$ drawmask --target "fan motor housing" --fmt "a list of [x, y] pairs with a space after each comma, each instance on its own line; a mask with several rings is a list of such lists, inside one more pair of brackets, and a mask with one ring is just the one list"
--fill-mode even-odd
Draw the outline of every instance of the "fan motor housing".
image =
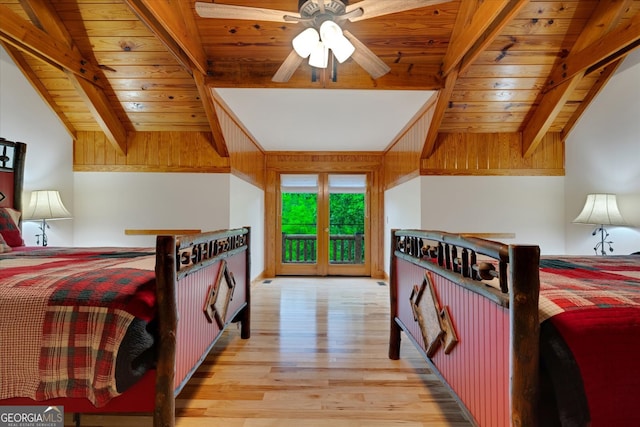
[[331, 19], [336, 16], [343, 15], [346, 11], [346, 6], [349, 1], [331, 0], [329, 3], [325, 2], [325, 9], [322, 13], [319, 6], [315, 1], [309, 0], [299, 0], [299, 9], [300, 15], [304, 18], [312, 18], [317, 21], [321, 22], [327, 19]]

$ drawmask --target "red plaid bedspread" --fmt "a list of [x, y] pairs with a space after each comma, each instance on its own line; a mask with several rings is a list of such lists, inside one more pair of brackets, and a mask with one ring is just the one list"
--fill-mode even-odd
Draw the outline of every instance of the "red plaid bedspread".
[[[638, 404], [637, 391], [640, 387], [640, 365], [636, 362], [640, 350], [640, 256], [595, 256], [591, 257], [566, 257], [541, 260], [540, 321], [548, 320], [541, 327], [556, 329], [570, 353], [561, 352], [563, 347], [559, 342], [550, 342], [548, 356], [544, 359], [549, 367], [557, 366], [553, 380], [557, 388], [558, 408], [565, 408], [564, 417], [581, 425], [588, 421], [593, 427], [604, 426], [640, 426], [640, 413], [637, 409]], [[588, 409], [583, 409], [579, 404], [572, 409], [580, 400], [584, 396]], [[578, 380], [569, 373], [573, 372], [576, 365]]]
[[101, 248], [97, 249], [77, 248], [57, 248], [0, 254], [0, 371], [0, 398], [23, 397], [41, 400], [57, 397], [85, 397], [97, 406], [102, 406], [117, 394], [115, 382], [115, 363], [119, 346], [134, 316], [149, 320], [154, 316], [155, 296], [154, 252], [148, 249], [136, 248]]
[[640, 256], [595, 256], [591, 257], [566, 257], [542, 258], [540, 262], [540, 279], [541, 285], [539, 306], [540, 310], [541, 322], [555, 315], [563, 312], [588, 308], [640, 307]]

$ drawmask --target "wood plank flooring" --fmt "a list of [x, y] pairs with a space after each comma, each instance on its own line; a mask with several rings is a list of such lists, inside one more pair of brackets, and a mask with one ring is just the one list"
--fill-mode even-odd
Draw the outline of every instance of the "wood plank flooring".
[[[242, 340], [238, 329], [233, 325], [225, 333], [207, 359], [176, 400], [177, 426], [272, 427], [374, 427], [469, 426], [458, 405], [407, 339], [403, 340], [400, 361], [391, 361], [387, 356], [389, 321], [388, 287], [375, 280], [359, 278], [275, 278], [270, 283], [258, 282], [252, 288], [252, 337], [248, 340]], [[82, 416], [82, 426], [152, 426], [150, 417]]]

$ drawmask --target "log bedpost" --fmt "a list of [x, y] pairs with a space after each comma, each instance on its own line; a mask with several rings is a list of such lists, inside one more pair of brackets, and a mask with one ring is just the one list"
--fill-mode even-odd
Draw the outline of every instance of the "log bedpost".
[[515, 427], [538, 426], [539, 342], [539, 330], [540, 332], [538, 305], [540, 284], [539, 279], [539, 272], [540, 250], [538, 246], [510, 245], [509, 250], [511, 286], [509, 302], [510, 308], [510, 403], [511, 425]]
[[159, 355], [156, 370], [156, 387], [155, 408], [153, 414], [153, 427], [175, 427], [175, 398], [174, 394], [175, 386], [176, 338], [178, 321], [176, 287], [177, 279], [177, 242], [175, 236], [158, 236], [156, 243], [156, 295], [158, 308], [159, 330]]

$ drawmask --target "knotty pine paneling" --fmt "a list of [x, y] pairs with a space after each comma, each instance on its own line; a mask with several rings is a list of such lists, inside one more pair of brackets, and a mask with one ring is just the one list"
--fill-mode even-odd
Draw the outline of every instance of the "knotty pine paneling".
[[382, 166], [383, 162], [383, 153], [371, 152], [270, 152], [266, 154], [267, 164], [267, 169], [274, 169], [280, 172], [316, 173], [321, 172], [328, 172], [339, 173], [343, 172], [362, 173], [374, 171], [378, 171]]
[[74, 171], [171, 172], [229, 173], [231, 169], [229, 159], [220, 157], [213, 148], [210, 142], [211, 134], [206, 132], [137, 132], [129, 134], [126, 145], [127, 149], [126, 155], [120, 155], [106, 139], [104, 133], [84, 131], [79, 133], [74, 143]]
[[216, 100], [215, 104], [215, 108], [230, 156], [232, 173], [242, 178], [248, 182], [262, 189], [266, 187], [265, 154], [261, 148], [247, 130], [229, 113], [227, 109]]
[[467, 133], [445, 133], [439, 135], [434, 152], [430, 157], [421, 161], [421, 175], [490, 175], [533, 176], [539, 175], [550, 176], [564, 176], [564, 144], [559, 133], [551, 133], [547, 134], [540, 145], [532, 155], [522, 158], [522, 141], [520, 133], [495, 133], [489, 134]]
[[384, 161], [384, 187], [387, 189], [399, 184], [419, 175], [420, 171], [420, 158], [422, 151], [433, 115], [434, 111], [433, 104], [426, 105], [422, 115], [418, 117], [408, 129], [405, 129], [386, 151]]

